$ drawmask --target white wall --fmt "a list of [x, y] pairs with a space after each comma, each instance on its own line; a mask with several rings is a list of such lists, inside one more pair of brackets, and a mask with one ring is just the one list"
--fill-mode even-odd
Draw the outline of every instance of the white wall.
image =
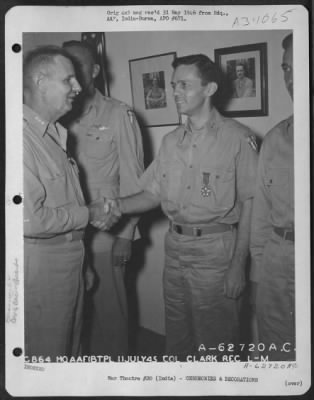
[[[127, 103], [132, 104], [129, 70], [129, 60], [133, 59], [175, 51], [180, 56], [196, 53], [204, 53], [214, 60], [214, 49], [232, 46], [263, 42], [268, 42], [268, 73], [269, 115], [264, 117], [242, 118], [238, 120], [251, 127], [255, 133], [262, 137], [274, 124], [292, 113], [292, 106], [284, 85], [282, 74], [280, 67], [282, 54], [281, 41], [288, 31], [278, 31], [206, 32], [116, 32], [106, 33], [106, 40], [108, 67], [111, 76], [110, 89], [111, 96], [119, 99]], [[167, 223], [165, 219], [152, 217], [153, 213], [141, 219], [146, 228], [149, 244], [137, 251], [143, 251], [144, 264], [141, 268], [137, 281], [138, 304], [139, 310], [139, 321], [142, 326], [160, 333], [164, 333], [164, 312], [162, 294], [162, 277], [164, 253], [163, 246], [164, 234], [167, 228]], [[63, 41], [75, 39], [79, 40], [82, 33], [36, 33], [24, 35], [23, 42], [23, 50], [26, 51], [38, 45], [47, 44], [61, 45]], [[148, 161], [155, 155], [160, 145], [162, 137], [175, 127], [141, 127]]]
[[[281, 45], [282, 39], [287, 35], [288, 31], [272, 31], [228, 32], [116, 32], [106, 34], [106, 42], [109, 67], [112, 77], [110, 88], [111, 96], [118, 98], [132, 105], [132, 97], [130, 85], [129, 64], [127, 60], [176, 51], [178, 56], [199, 53], [205, 53], [214, 61], [214, 49], [232, 46], [263, 42], [267, 42], [268, 48], [268, 63], [269, 115], [264, 117], [240, 118], [238, 120], [252, 128], [259, 136], [263, 136], [272, 126], [282, 119], [291, 114], [292, 106], [284, 84], [280, 66], [282, 54]], [[139, 315], [141, 325], [160, 333], [164, 333], [164, 314], [162, 294], [163, 244], [164, 234], [167, 228], [167, 221], [152, 222], [152, 228], [148, 232], [151, 242], [151, 246], [145, 249], [145, 264], [138, 276], [137, 285], [139, 300]], [[142, 128], [144, 142], [150, 144], [153, 154], [156, 154], [164, 134], [170, 131], [175, 127], [162, 127]]]

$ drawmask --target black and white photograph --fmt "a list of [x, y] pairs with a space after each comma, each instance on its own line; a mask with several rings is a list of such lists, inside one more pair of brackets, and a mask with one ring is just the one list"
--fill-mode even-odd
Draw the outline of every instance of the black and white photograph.
[[[310, 387], [310, 263], [309, 214], [309, 80], [306, 14], [301, 6], [272, 6], [272, 24], [241, 26], [237, 6], [220, 7], [220, 20], [215, 6], [151, 6], [66, 7], [15, 7], [6, 20], [6, 65], [11, 71], [6, 79], [7, 173], [16, 175], [6, 185], [6, 197], [20, 195], [20, 207], [8, 205], [6, 235], [11, 241], [6, 250], [6, 389], [12, 396], [193, 395], [301, 395]], [[247, 6], [248, 17], [268, 15], [270, 8]], [[17, 42], [22, 46], [18, 55], [10, 50]], [[20, 384], [15, 385], [15, 375], [19, 374]]]
[[132, 102], [134, 110], [146, 126], [161, 126], [178, 125], [180, 122], [180, 116], [177, 112], [175, 103], [172, 97], [171, 78], [172, 70], [171, 65], [177, 55], [174, 51], [168, 53], [148, 56], [129, 60], [130, 81], [132, 90]]
[[223, 76], [224, 86], [223, 107], [225, 115], [231, 117], [250, 117], [268, 115], [268, 67], [267, 58], [268, 54], [267, 47], [267, 42], [262, 43], [248, 44], [223, 48], [215, 49], [215, 60], [220, 66]]

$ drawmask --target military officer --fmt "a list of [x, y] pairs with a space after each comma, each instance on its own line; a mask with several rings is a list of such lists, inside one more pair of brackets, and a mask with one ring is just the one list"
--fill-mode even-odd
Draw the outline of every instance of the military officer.
[[169, 219], [169, 229], [165, 238], [165, 267], [163, 281], [166, 322], [166, 335], [167, 353], [177, 355], [180, 360], [185, 361], [188, 355], [214, 355], [218, 357], [225, 353], [218, 350], [219, 343], [236, 344], [239, 326], [237, 300], [245, 287], [245, 267], [248, 254], [251, 208], [254, 191], [257, 157], [254, 137], [249, 129], [236, 121], [223, 117], [214, 106], [212, 98], [219, 86], [219, 73], [214, 63], [206, 55], [198, 54], [174, 59], [173, 66], [172, 87], [178, 112], [188, 117], [186, 123], [168, 134], [163, 139], [159, 153], [142, 178], [143, 191], [136, 195], [107, 202], [116, 215], [142, 212], [160, 205]]
[[[65, 42], [63, 46], [76, 64], [81, 85], [83, 89], [80, 100], [81, 111], [70, 122], [68, 126], [70, 133], [70, 147], [77, 160], [81, 171], [82, 183], [86, 196], [90, 201], [103, 197], [113, 197], [131, 195], [139, 190], [139, 178], [143, 171], [143, 154], [141, 134], [135, 115], [129, 107], [119, 101], [103, 96], [95, 87], [94, 82], [99, 72], [99, 66], [96, 62], [93, 50], [86, 42], [71, 41]], [[124, 266], [131, 256], [131, 242], [139, 236], [136, 230], [137, 218], [124, 218], [112, 232], [89, 231], [87, 241], [91, 256], [90, 260], [93, 268], [96, 273], [97, 281], [92, 294], [93, 308], [91, 318], [89, 346], [89, 351], [93, 354], [106, 354], [115, 359], [117, 355], [125, 355], [128, 351], [128, 326], [126, 297], [124, 283]]]
[[[24, 110], [23, 117], [24, 161], [24, 260], [25, 338], [25, 353], [29, 360], [39, 361], [39, 357], [49, 358], [53, 363], [58, 355], [77, 356], [79, 351], [82, 315], [82, 289], [83, 285], [82, 270], [84, 255], [83, 236], [85, 227], [88, 223], [105, 217], [104, 201], [97, 201], [88, 207], [85, 204], [78, 179], [76, 163], [68, 156], [66, 147], [67, 131], [56, 121], [71, 109], [75, 97], [81, 89], [76, 79], [72, 63], [68, 56], [60, 47], [39, 47], [26, 55], [23, 67], [23, 88]], [[97, 224], [104, 230], [105, 224]]]
[[[295, 360], [295, 275], [294, 252], [294, 151], [293, 115], [277, 124], [266, 136], [263, 142], [261, 150], [258, 169], [256, 194], [253, 208], [251, 234], [251, 249], [253, 264], [251, 278], [257, 285], [256, 307], [259, 342], [263, 343], [268, 350], [272, 344], [272, 349], [266, 353], [270, 360]], [[292, 33], [284, 38], [282, 45], [284, 50], [282, 62], [282, 67], [285, 84], [291, 99], [293, 99], [293, 46]], [[282, 350], [284, 345], [286, 351]]]

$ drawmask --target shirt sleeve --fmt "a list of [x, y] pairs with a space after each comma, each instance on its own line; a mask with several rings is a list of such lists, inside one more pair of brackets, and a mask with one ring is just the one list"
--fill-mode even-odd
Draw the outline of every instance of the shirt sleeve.
[[272, 228], [270, 221], [271, 201], [269, 193], [265, 184], [265, 159], [264, 157], [265, 151], [264, 143], [261, 150], [258, 166], [256, 189], [253, 205], [251, 224], [251, 234], [250, 247], [252, 260], [250, 276], [251, 281], [259, 282], [259, 274], [261, 267], [263, 253], [266, 242], [269, 237]]
[[[141, 132], [134, 113], [131, 109], [122, 109], [119, 119], [116, 133], [118, 134], [117, 142], [119, 157], [119, 162], [120, 196], [123, 197], [138, 193], [141, 189], [139, 179], [143, 172], [144, 168], [144, 159]], [[134, 235], [135, 226], [138, 222], [138, 218], [134, 217], [129, 219], [129, 221], [123, 225], [123, 228], [119, 231], [118, 236], [126, 238], [132, 238]], [[136, 231], [134, 238], [138, 237], [138, 233]]]
[[236, 158], [236, 177], [237, 199], [242, 202], [250, 198], [254, 197], [256, 181], [257, 165], [258, 158], [254, 135], [253, 135], [248, 134], [241, 136], [240, 142], [240, 146], [239, 151]]
[[55, 208], [44, 206], [46, 195], [45, 187], [41, 181], [31, 150], [24, 140], [24, 229], [24, 236], [28, 237], [47, 238], [55, 236], [56, 234], [65, 233], [74, 230], [84, 229], [88, 222], [88, 209], [84, 206], [75, 206], [69, 209], [63, 207]]
[[140, 182], [141, 188], [142, 190], [147, 191], [151, 193], [158, 198], [160, 198], [161, 190], [161, 182], [160, 178], [161, 174], [160, 163], [161, 151], [160, 149], [159, 153], [149, 166], [145, 171], [141, 178]]

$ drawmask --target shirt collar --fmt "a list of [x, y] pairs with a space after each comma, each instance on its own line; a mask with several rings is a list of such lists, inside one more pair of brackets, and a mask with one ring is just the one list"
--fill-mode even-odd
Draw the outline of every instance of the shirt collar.
[[[210, 118], [208, 120], [204, 125], [204, 126], [197, 130], [200, 132], [204, 132], [207, 132], [205, 133], [216, 138], [219, 130], [224, 120], [224, 119], [217, 109], [213, 107], [210, 114]], [[197, 131], [192, 131], [189, 118], [188, 118], [183, 126], [183, 129], [180, 135], [179, 142], [180, 143], [182, 143], [186, 135], [187, 134], [191, 135]]]
[[64, 150], [66, 150], [67, 132], [65, 128], [61, 124], [57, 122], [54, 124], [48, 122], [41, 117], [33, 110], [25, 104], [23, 106], [23, 116], [24, 120], [26, 120], [33, 130], [43, 137], [50, 129], [52, 133], [53, 132], [58, 132], [60, 140], [60, 144]]

